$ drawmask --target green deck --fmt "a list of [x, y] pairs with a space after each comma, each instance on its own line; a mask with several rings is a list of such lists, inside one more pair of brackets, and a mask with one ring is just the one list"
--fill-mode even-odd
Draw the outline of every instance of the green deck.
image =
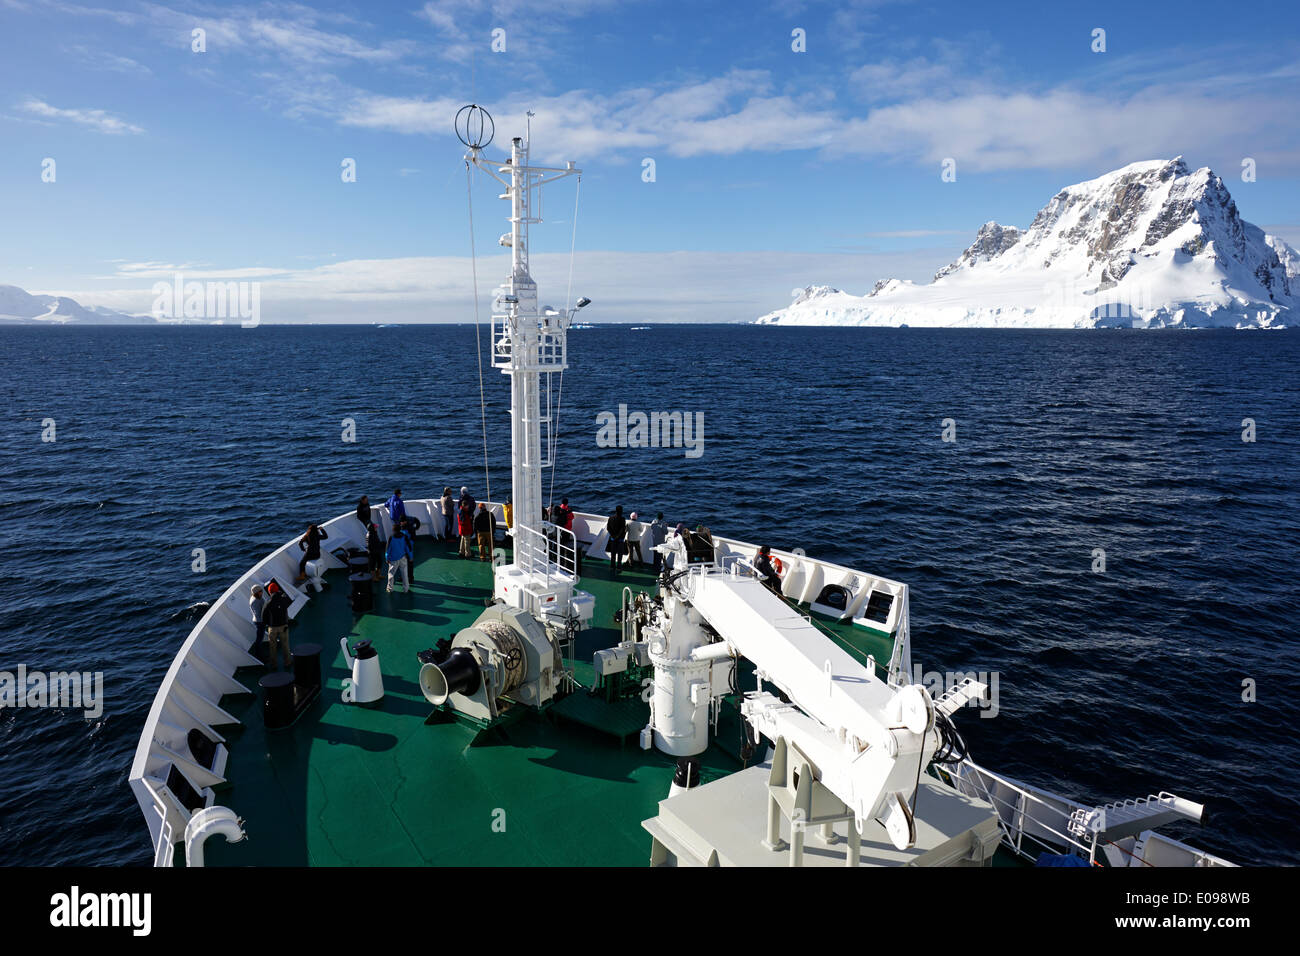
[[[417, 652], [475, 621], [491, 591], [491, 565], [459, 558], [453, 547], [420, 537], [413, 592], [388, 594], [377, 584], [375, 610], [355, 620], [347, 603], [347, 582], [342, 570], [329, 573], [329, 588], [303, 608], [290, 632], [292, 643], [313, 642], [322, 645], [323, 694], [290, 729], [269, 733], [263, 730], [257, 684], [261, 669], [240, 670], [235, 676], [255, 693], [225, 697], [221, 705], [244, 723], [240, 728], [223, 728], [231, 751], [226, 775], [231, 784], [216, 800], [244, 817], [248, 840], [234, 846], [214, 839], [205, 846], [208, 865], [647, 865], [651, 840], [641, 826], [667, 795], [675, 761], [655, 750], [641, 751], [634, 734], [646, 721], [647, 706], [634, 699], [611, 707], [582, 689], [540, 714], [531, 712], [507, 726], [483, 732], [457, 722], [425, 723], [432, 710], [419, 691]], [[578, 679], [590, 685], [592, 652], [620, 640], [612, 615], [620, 605], [623, 585], [649, 591], [654, 579], [648, 571], [630, 571], [611, 582], [605, 561], [585, 563], [580, 587], [596, 596], [594, 625], [578, 639]], [[339, 641], [345, 634], [352, 641], [369, 638], [380, 655], [387, 697], [374, 709], [341, 702], [345, 671]], [[858, 659], [889, 660], [891, 642], [875, 633], [820, 619]], [[740, 768], [739, 759], [716, 743], [701, 759], [705, 782]], [[738, 716], [725, 713], [719, 740], [739, 742]], [[632, 732], [622, 743], [615, 733]]]

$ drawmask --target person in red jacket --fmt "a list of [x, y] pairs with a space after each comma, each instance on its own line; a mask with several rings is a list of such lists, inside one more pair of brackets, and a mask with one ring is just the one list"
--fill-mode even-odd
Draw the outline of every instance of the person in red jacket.
[[474, 539], [475, 535], [473, 511], [468, 501], [463, 501], [458, 514], [458, 527], [460, 538], [459, 553], [462, 558], [471, 558]]

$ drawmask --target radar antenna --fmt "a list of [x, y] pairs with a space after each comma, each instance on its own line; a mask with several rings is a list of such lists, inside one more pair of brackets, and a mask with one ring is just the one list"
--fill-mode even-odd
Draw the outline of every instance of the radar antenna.
[[463, 107], [457, 112], [454, 124], [456, 135], [463, 145], [476, 152], [484, 148], [492, 142], [495, 132], [495, 125], [490, 113], [484, 108], [476, 104], [470, 104]]

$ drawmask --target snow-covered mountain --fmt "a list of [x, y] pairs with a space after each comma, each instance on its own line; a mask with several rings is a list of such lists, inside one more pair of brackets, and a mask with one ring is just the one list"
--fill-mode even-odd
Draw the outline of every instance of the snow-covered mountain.
[[85, 308], [71, 298], [61, 296], [33, 295], [16, 286], [0, 284], [0, 324], [155, 324], [152, 316], [136, 316], [118, 312], [102, 307]]
[[758, 324], [1079, 328], [1104, 327], [1277, 327], [1300, 324], [1300, 252], [1242, 219], [1222, 180], [1206, 167], [1191, 172], [1180, 158], [1137, 163], [1062, 190], [1041, 210], [1026, 230], [987, 222], [965, 252], [924, 286], [898, 279], [880, 280], [866, 296], [856, 296], [821, 285], [795, 290], [792, 305], [759, 318]]

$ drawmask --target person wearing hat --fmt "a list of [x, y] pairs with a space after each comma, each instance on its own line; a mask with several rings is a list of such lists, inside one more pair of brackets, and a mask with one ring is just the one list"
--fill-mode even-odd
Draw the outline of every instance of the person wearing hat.
[[772, 564], [769, 546], [765, 545], [760, 547], [755, 560], [754, 566], [764, 584], [775, 593], [780, 594], [780, 578]]
[[277, 667], [282, 648], [286, 670], [291, 667], [291, 654], [288, 635], [289, 611], [292, 601], [276, 582], [272, 581], [267, 588], [270, 599], [262, 615], [267, 627], [267, 636], [269, 644], [268, 666]]

